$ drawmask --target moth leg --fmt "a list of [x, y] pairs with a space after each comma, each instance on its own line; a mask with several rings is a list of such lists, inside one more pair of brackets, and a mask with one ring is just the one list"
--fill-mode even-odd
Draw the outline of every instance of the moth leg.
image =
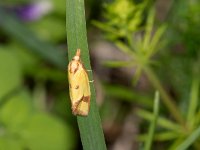
[[91, 80], [90, 82], [89, 80], [89, 83], [93, 83], [94, 81], [95, 80]]
[[[89, 83], [93, 83], [94, 81], [95, 80], [91, 80], [90, 82], [89, 80]], [[92, 72], [92, 70], [87, 70], [88, 72]]]
[[92, 70], [87, 70], [88, 72], [92, 72]]

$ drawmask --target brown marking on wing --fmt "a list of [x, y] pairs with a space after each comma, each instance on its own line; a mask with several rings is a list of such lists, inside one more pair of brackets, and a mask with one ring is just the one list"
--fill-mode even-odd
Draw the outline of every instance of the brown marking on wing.
[[78, 111], [77, 112], [78, 106], [84, 97], [84, 95], [83, 95], [80, 100], [79, 100], [75, 103], [72, 105], [72, 113], [75, 115], [77, 115]]
[[82, 101], [87, 102], [87, 103], [90, 102], [90, 96], [83, 96]]
[[73, 74], [75, 74], [77, 72], [78, 68], [78, 67], [74, 70]]
[[[83, 101], [88, 103], [88, 114], [90, 111], [90, 94], [89, 96], [85, 96], [83, 100]], [[89, 115], [87, 114], [86, 114], [84, 115]]]
[[78, 106], [82, 101], [88, 103], [89, 107], [90, 110], [90, 96], [86, 96], [86, 97], [83, 95], [80, 100], [75, 103], [72, 107], [72, 113], [75, 115], [87, 116], [89, 114], [87, 113], [86, 113], [80, 110], [78, 112], [77, 108], [78, 110]]
[[78, 111], [77, 113], [78, 105], [80, 104], [81, 100], [77, 101], [73, 106], [72, 104], [72, 113], [75, 115], [77, 115]]

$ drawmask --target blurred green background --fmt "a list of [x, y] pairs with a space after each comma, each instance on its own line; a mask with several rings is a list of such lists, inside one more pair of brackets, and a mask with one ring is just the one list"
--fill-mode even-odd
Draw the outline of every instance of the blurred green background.
[[[199, 95], [200, 73], [200, 1], [196, 0], [113, 0], [85, 0], [85, 4], [89, 46], [98, 104], [108, 150], [135, 150], [142, 149], [144, 141], [148, 138], [147, 134], [149, 125], [152, 120], [153, 103], [155, 90], [159, 90], [161, 102], [159, 106], [160, 110], [152, 146], [153, 150], [167, 149], [171, 150], [184, 149], [184, 144], [188, 145], [187, 149], [200, 150], [199, 137], [200, 116]], [[0, 150], [69, 150], [82, 149], [76, 118], [71, 113], [67, 76], [67, 43], [66, 39], [65, 14], [65, 0], [43, 0], [39, 1], [29, 0], [6, 0], [0, 2]]]

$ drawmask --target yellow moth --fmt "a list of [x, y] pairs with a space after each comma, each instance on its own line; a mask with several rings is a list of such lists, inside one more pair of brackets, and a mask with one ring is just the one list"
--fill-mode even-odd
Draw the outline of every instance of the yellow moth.
[[89, 112], [90, 106], [90, 94], [91, 96], [90, 89], [89, 80], [87, 72], [84, 67], [84, 66], [81, 61], [80, 55], [81, 53], [80, 49], [77, 49], [76, 55], [73, 58], [69, 63], [68, 68], [68, 72], [69, 88], [70, 96], [72, 107], [72, 113], [75, 115], [87, 116]]

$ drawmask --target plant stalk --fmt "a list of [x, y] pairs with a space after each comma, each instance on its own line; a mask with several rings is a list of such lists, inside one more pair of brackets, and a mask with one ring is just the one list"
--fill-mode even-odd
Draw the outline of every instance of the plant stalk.
[[152, 68], [146, 67], [145, 66], [144, 71], [152, 85], [158, 90], [161, 96], [161, 99], [168, 109], [172, 115], [175, 120], [179, 123], [184, 126], [184, 121], [180, 112], [176, 105], [172, 99], [166, 92], [159, 81], [157, 77], [151, 69]]

